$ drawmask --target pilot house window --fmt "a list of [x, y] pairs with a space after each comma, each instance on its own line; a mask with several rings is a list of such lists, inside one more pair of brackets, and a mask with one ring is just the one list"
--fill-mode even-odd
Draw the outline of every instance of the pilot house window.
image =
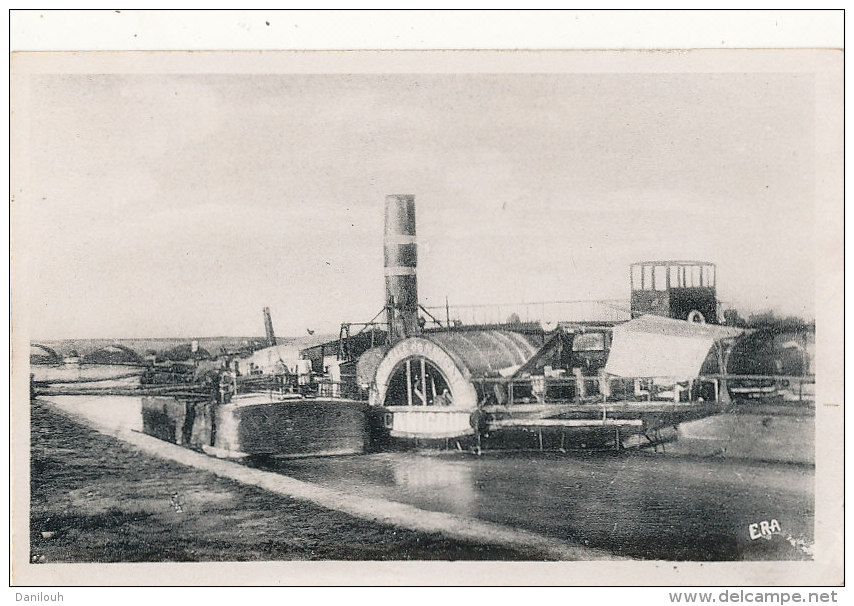
[[702, 272], [703, 286], [709, 287], [714, 286], [713, 275], [713, 266], [707, 265], [702, 266]]
[[701, 270], [700, 266], [692, 266], [691, 269], [692, 282], [692, 286], [697, 287], [702, 286], [701, 275]]
[[643, 265], [643, 290], [651, 290], [653, 282], [653, 266], [649, 265]]
[[669, 283], [671, 288], [678, 288], [684, 286], [681, 277], [680, 266], [669, 266]]
[[667, 289], [667, 266], [655, 266], [654, 273], [654, 289], [658, 291], [663, 291]]

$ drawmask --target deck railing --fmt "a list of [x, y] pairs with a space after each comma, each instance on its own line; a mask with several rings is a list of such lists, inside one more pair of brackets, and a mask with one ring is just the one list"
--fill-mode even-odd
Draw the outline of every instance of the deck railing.
[[482, 402], [500, 405], [631, 401], [711, 402], [773, 401], [785, 404], [815, 404], [815, 376], [706, 374], [690, 380], [673, 377], [650, 377], [578, 376], [545, 377], [541, 376], [518, 378], [485, 377], [473, 380]]
[[[760, 375], [704, 374], [689, 380], [673, 377], [616, 377], [602, 374], [594, 376], [577, 374], [568, 376], [484, 377], [472, 379], [481, 405], [509, 405], [617, 402], [743, 402], [753, 401], [792, 405], [815, 405], [815, 375]], [[206, 397], [215, 386], [177, 380], [173, 383], [147, 384], [125, 384], [132, 376], [122, 376], [123, 382], [79, 380], [31, 381], [32, 395], [173, 395], [177, 397]], [[368, 390], [357, 384], [355, 375], [342, 375], [338, 381], [318, 376], [302, 379], [294, 375], [266, 375], [240, 375], [236, 380], [236, 392], [294, 393], [314, 397], [368, 400]]]
[[506, 324], [516, 322], [585, 322], [594, 317], [597, 321], [608, 320], [626, 319], [630, 312], [629, 301], [622, 299], [601, 299], [599, 300], [583, 300], [510, 303], [436, 306], [427, 306], [423, 308], [444, 324], [452, 325], [483, 325]]

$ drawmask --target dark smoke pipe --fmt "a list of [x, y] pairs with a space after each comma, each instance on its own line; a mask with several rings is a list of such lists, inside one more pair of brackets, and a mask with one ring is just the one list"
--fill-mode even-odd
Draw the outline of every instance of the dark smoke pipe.
[[417, 279], [416, 275], [417, 255], [415, 220], [415, 203], [413, 195], [390, 195], [386, 197], [385, 214], [384, 253], [387, 319], [391, 341], [396, 341], [419, 333], [418, 314]]
[[276, 345], [276, 339], [274, 334], [272, 321], [269, 307], [264, 307], [263, 312], [266, 336], [267, 347], [271, 347]]

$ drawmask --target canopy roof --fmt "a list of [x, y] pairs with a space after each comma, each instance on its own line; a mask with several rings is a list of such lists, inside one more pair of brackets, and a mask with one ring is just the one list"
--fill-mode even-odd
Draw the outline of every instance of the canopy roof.
[[435, 343], [451, 356], [459, 367], [467, 370], [471, 377], [478, 377], [497, 374], [501, 371], [515, 370], [533, 357], [542, 345], [541, 340], [518, 333], [502, 330], [465, 330], [461, 331], [435, 332], [421, 335]]
[[716, 342], [737, 337], [745, 331], [741, 329], [708, 324], [701, 324], [650, 315], [646, 315], [614, 328], [612, 344], [605, 371], [612, 375], [626, 377], [663, 377], [684, 380], [698, 376], [704, 362]]

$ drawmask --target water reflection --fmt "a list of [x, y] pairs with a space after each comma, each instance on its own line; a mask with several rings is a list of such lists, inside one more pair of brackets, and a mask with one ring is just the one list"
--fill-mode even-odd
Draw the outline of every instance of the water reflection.
[[476, 514], [477, 491], [472, 467], [461, 461], [450, 461], [432, 456], [417, 456], [391, 460], [394, 485], [408, 494], [410, 498], [417, 497], [420, 502], [429, 509], [463, 515], [471, 515]]
[[[452, 513], [530, 530], [538, 533], [640, 559], [716, 561], [747, 559], [808, 559], [813, 537], [813, 472], [809, 466], [777, 465], [645, 453], [558, 455], [534, 453], [490, 454], [479, 457], [464, 454], [422, 455], [411, 453], [385, 453], [365, 456], [289, 461], [280, 471], [294, 477], [366, 496], [376, 496], [410, 504], [422, 509]], [[769, 540], [750, 540], [749, 526], [760, 519], [778, 519], [786, 532]]]

